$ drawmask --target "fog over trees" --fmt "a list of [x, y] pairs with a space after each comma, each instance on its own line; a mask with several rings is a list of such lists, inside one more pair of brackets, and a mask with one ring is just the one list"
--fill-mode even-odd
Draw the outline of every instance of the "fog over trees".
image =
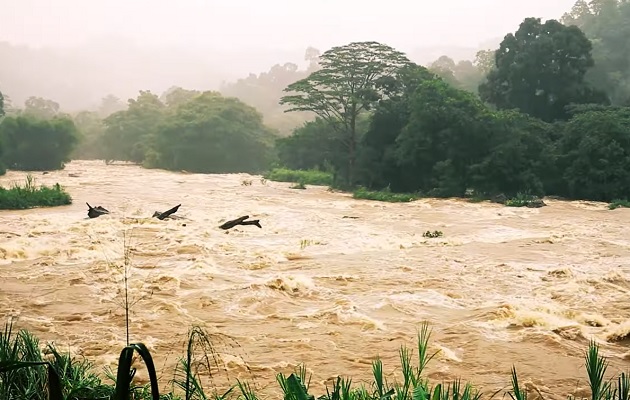
[[[75, 158], [135, 162], [146, 167], [212, 173], [239, 172], [259, 173], [276, 166], [297, 169], [317, 169], [334, 174], [335, 186], [420, 193], [433, 196], [461, 196], [472, 191], [482, 196], [524, 193], [610, 201], [630, 196], [626, 172], [630, 166], [630, 47], [629, 40], [630, 2], [619, 0], [579, 0], [549, 19], [526, 13], [516, 20], [513, 13], [495, 11], [496, 24], [514, 23], [502, 33], [478, 41], [478, 46], [444, 44], [438, 52], [431, 36], [410, 38], [373, 31], [372, 37], [393, 37], [391, 42], [379, 39], [334, 41], [329, 31], [321, 31], [322, 43], [335, 43], [326, 47], [309, 44], [266, 51], [264, 47], [252, 50], [256, 37], [234, 36], [235, 43], [250, 40], [240, 48], [182, 47], [165, 40], [165, 44], [141, 44], [115, 39], [54, 47], [0, 43], [0, 113], [4, 116], [0, 128], [2, 165], [14, 169], [56, 169]], [[431, 26], [446, 37], [460, 35], [462, 43], [470, 43], [472, 21], [464, 18], [462, 9], [440, 11], [453, 18], [450, 32], [444, 24]], [[272, 35], [291, 43], [309, 32], [271, 27], [254, 32], [262, 37]], [[234, 151], [245, 156], [227, 157]], [[383, 16], [383, 24], [395, 28]]]

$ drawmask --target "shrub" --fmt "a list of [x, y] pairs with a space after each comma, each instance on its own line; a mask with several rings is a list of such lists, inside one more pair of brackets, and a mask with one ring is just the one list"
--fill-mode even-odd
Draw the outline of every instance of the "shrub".
[[49, 207], [67, 205], [72, 204], [72, 198], [57, 182], [53, 187], [43, 186], [36, 187], [35, 180], [31, 175], [27, 175], [25, 184], [22, 186], [15, 182], [9, 189], [0, 186], [0, 209], [27, 209], [37, 207]]

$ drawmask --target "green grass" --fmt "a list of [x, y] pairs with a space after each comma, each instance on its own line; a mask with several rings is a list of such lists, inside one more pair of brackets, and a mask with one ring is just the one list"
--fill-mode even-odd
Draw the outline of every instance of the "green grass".
[[268, 180], [282, 182], [301, 183], [304, 185], [310, 185], [329, 186], [333, 184], [333, 175], [327, 172], [316, 170], [294, 170], [282, 168], [276, 168], [264, 175], [264, 178]]
[[0, 187], [0, 209], [10, 210], [23, 209], [27, 209], [37, 207], [51, 207], [55, 206], [68, 205], [72, 203], [72, 198], [58, 183], [51, 187], [45, 186], [36, 186], [34, 177], [28, 175], [23, 186], [15, 182], [10, 188]]
[[619, 208], [630, 208], [630, 201], [625, 199], [616, 199], [611, 202], [608, 207], [611, 211], [612, 210]]
[[[41, 352], [38, 339], [25, 330], [15, 333], [10, 322], [0, 336], [0, 399], [58, 400], [73, 399], [91, 400], [168, 399], [259, 400], [256, 390], [247, 382], [238, 379], [226, 389], [219, 390], [211, 385], [202, 383], [204, 368], [206, 377], [211, 375], [212, 365], [219, 356], [214, 349], [211, 336], [198, 326], [189, 331], [185, 354], [180, 358], [168, 390], [159, 390], [156, 370], [150, 351], [141, 343], [133, 343], [123, 347], [116, 372], [106, 372], [107, 383], [97, 375], [94, 365], [87, 360], [74, 358], [69, 354], [62, 354], [51, 344], [46, 345], [47, 357]], [[429, 344], [431, 333], [428, 323], [423, 323], [418, 331], [415, 350], [402, 345], [399, 350], [399, 364], [396, 374], [385, 374], [383, 362], [377, 357], [371, 362], [372, 382], [358, 384], [348, 377], [337, 376], [331, 387], [325, 386], [318, 396], [313, 393], [305, 365], [300, 365], [291, 375], [277, 374], [276, 379], [284, 400], [466, 400], [492, 399], [499, 393], [481, 393], [470, 383], [462, 383], [459, 378], [449, 382], [433, 383], [428, 380], [425, 373], [427, 365], [437, 353], [431, 353]], [[625, 372], [608, 381], [604, 379], [608, 365], [607, 359], [599, 354], [599, 346], [592, 340], [584, 354], [585, 367], [592, 400], [630, 400], [630, 377]], [[527, 400], [528, 394], [517, 374], [517, 369], [513, 366], [506, 394], [513, 400]], [[150, 383], [142, 387], [132, 383], [135, 372], [132, 361], [137, 353], [147, 367]], [[568, 393], [568, 399], [576, 399]]]
[[406, 193], [395, 193], [388, 190], [378, 191], [371, 191], [364, 188], [357, 188], [353, 193], [353, 198], [358, 199], [397, 203], [400, 202], [409, 202], [417, 200], [419, 198], [417, 195]]

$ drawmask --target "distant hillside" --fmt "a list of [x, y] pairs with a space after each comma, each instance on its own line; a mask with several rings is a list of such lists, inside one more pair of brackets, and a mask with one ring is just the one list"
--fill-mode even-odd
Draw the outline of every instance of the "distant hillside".
[[222, 81], [237, 79], [250, 71], [259, 71], [268, 67], [274, 57], [268, 55], [264, 64], [260, 64], [260, 54], [250, 54], [238, 52], [196, 52], [170, 48], [142, 48], [129, 43], [117, 42], [94, 41], [87, 45], [69, 49], [32, 48], [0, 42], [0, 91], [9, 96], [15, 105], [22, 105], [29, 96], [38, 96], [54, 100], [59, 103], [62, 109], [70, 111], [96, 106], [106, 94], [113, 94], [125, 100], [136, 96], [139, 90], [149, 90], [160, 93], [173, 86], [203, 90], [218, 89]]

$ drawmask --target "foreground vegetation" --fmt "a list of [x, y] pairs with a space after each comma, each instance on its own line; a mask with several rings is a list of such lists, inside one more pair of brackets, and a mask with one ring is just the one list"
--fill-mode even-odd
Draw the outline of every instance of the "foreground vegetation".
[[14, 183], [8, 188], [0, 187], [0, 209], [10, 210], [23, 209], [27, 209], [37, 207], [49, 207], [67, 205], [72, 204], [72, 198], [58, 183], [51, 187], [42, 185], [38, 187], [35, 183], [35, 179], [28, 174], [24, 184]]
[[[208, 367], [204, 374], [217, 373], [211, 370], [210, 360], [214, 360], [215, 367], [219, 368], [220, 356], [213, 349], [210, 336], [198, 326], [190, 330], [184, 356], [180, 358], [168, 390], [159, 390], [156, 371], [150, 351], [141, 343], [126, 345], [121, 352], [117, 371], [106, 370], [104, 381], [95, 370], [95, 366], [87, 360], [74, 358], [70, 354], [60, 352], [53, 344], [46, 344], [43, 354], [38, 339], [26, 330], [14, 333], [12, 323], [8, 323], [0, 337], [0, 399], [60, 400], [81, 399], [85, 400], [108, 399], [116, 400], [139, 399], [231, 399], [255, 400], [259, 397], [249, 383], [238, 380], [227, 388], [205, 387], [202, 383], [203, 368]], [[462, 383], [460, 378], [448, 383], [432, 383], [425, 376], [426, 367], [437, 353], [430, 353], [429, 343], [431, 332], [427, 324], [423, 323], [417, 337], [417, 350], [410, 349], [403, 345], [399, 350], [400, 363], [398, 376], [386, 374], [381, 360], [377, 357], [372, 363], [373, 381], [369, 384], [357, 384], [348, 377], [337, 377], [331, 387], [327, 387], [322, 395], [315, 397], [309, 386], [310, 379], [304, 366], [300, 366], [296, 371], [288, 376], [281, 373], [276, 377], [285, 400], [405, 400], [476, 400], [486, 397], [491, 398], [498, 393], [480, 393], [471, 383]], [[592, 340], [584, 356], [591, 400], [630, 400], [630, 378], [625, 372], [609, 381], [605, 380], [608, 364], [605, 357], [599, 355], [599, 346]], [[513, 400], [526, 400], [528, 391], [521, 385], [515, 366], [511, 372], [511, 384], [507, 392]], [[149, 385], [134, 385], [133, 380], [136, 370], [132, 365], [136, 353], [142, 359], [148, 371]]]

